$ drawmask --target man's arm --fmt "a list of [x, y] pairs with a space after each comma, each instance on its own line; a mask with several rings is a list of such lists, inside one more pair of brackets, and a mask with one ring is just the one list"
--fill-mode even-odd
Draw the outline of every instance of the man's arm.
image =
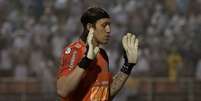
[[136, 36], [134, 35], [132, 35], [129, 33], [123, 37], [122, 42], [125, 52], [124, 56], [125, 60], [125, 62], [121, 69], [113, 78], [112, 85], [111, 83], [110, 89], [110, 93], [112, 99], [117, 93], [118, 93], [125, 83], [129, 76], [129, 74], [130, 74], [133, 67], [136, 63], [137, 62], [138, 48], [138, 39], [134, 37]]
[[80, 81], [83, 73], [84, 73], [85, 70], [84, 69], [79, 67], [80, 66], [76, 66], [74, 70], [67, 76], [63, 76], [58, 79], [57, 82], [57, 92], [59, 96], [64, 97], [65, 97], [72, 91], [76, 88]]
[[60, 77], [57, 81], [57, 91], [58, 95], [60, 95], [62, 97], [66, 97], [71, 92], [75, 89], [77, 88], [77, 86], [79, 83], [85, 70], [89, 67], [90, 63], [94, 60], [96, 56], [99, 51], [99, 47], [94, 47], [92, 43], [93, 35], [93, 29], [90, 29], [90, 30], [88, 34], [87, 41], [87, 45], [89, 46], [85, 54], [86, 54], [86, 56], [82, 58], [80, 62], [77, 65], [76, 63], [75, 69], [66, 76], [64, 76]]
[[122, 72], [118, 72], [113, 78], [113, 81], [110, 88], [110, 94], [112, 98], [118, 93], [125, 83], [128, 77], [128, 75]]

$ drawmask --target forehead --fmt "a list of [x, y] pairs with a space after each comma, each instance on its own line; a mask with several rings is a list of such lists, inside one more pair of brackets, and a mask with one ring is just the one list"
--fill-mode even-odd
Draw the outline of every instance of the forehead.
[[97, 24], [101, 24], [106, 23], [110, 24], [111, 22], [110, 23], [110, 18], [101, 18], [103, 19], [99, 19], [96, 23]]

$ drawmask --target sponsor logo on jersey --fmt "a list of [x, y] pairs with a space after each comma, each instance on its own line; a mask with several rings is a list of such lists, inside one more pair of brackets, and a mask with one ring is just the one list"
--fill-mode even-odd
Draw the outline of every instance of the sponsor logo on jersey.
[[77, 55], [77, 51], [74, 51], [72, 54], [72, 56], [69, 62], [69, 66], [70, 68], [68, 69], [72, 69], [73, 68], [75, 64], [75, 60]]

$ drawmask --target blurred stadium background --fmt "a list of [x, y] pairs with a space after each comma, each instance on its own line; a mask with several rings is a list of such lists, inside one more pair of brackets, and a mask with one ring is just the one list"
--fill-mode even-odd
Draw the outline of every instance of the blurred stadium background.
[[83, 30], [80, 21], [80, 17], [83, 11], [90, 6], [99, 6], [105, 8], [112, 17], [112, 37], [109, 44], [106, 47], [109, 56], [110, 64], [110, 68], [113, 73], [117, 72], [122, 61], [121, 50], [121, 36], [126, 32], [135, 32], [140, 39], [140, 58], [138, 63], [124, 87], [114, 100], [115, 101], [201, 101], [201, 50], [201, 0], [0, 0], [0, 101], [54, 101], [58, 98], [55, 92], [55, 83], [56, 73], [60, 59], [60, 55], [63, 47], [73, 40], [77, 39]]

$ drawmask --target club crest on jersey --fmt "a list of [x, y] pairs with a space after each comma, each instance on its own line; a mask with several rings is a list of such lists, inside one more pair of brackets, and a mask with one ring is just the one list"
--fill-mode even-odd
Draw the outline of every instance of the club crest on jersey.
[[69, 54], [71, 52], [71, 48], [67, 48], [65, 52], [65, 54]]

